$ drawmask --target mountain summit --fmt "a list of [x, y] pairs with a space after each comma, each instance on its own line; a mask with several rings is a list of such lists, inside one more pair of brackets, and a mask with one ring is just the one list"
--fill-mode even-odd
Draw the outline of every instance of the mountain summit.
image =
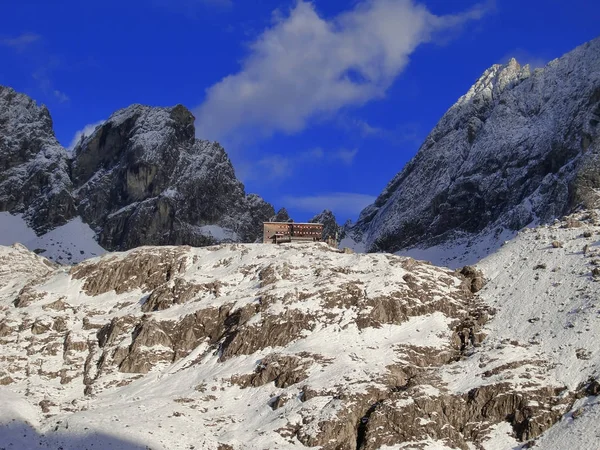
[[163, 108], [134, 105], [118, 111], [77, 144], [71, 157], [58, 143], [52, 129], [52, 120], [45, 106], [39, 106], [27, 96], [5, 87], [0, 87], [0, 210], [21, 216], [39, 236], [64, 225], [74, 218], [80, 219], [93, 230], [100, 245], [108, 250], [122, 250], [144, 245], [185, 244], [199, 246], [225, 241], [255, 242], [262, 234], [262, 222], [274, 215], [273, 207], [257, 195], [246, 195], [243, 184], [237, 179], [232, 165], [225, 151], [218, 143], [195, 139], [194, 116], [182, 104], [171, 108]]
[[499, 234], [504, 230], [517, 230], [527, 225], [547, 222], [582, 206], [593, 207], [596, 200], [595, 190], [600, 187], [598, 152], [600, 148], [600, 38], [587, 43], [533, 73], [528, 66], [521, 67], [514, 58], [507, 65], [496, 65], [487, 70], [468, 92], [449, 109], [423, 143], [417, 154], [390, 182], [374, 203], [363, 210], [357, 223], [351, 231], [357, 241], [362, 241], [367, 251], [394, 251], [414, 247], [427, 247], [484, 234]]

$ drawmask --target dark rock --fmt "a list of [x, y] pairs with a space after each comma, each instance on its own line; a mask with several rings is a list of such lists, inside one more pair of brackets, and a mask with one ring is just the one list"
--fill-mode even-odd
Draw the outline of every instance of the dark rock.
[[323, 224], [323, 239], [326, 239], [330, 237], [340, 239], [342, 227], [339, 226], [333, 213], [329, 210], [325, 210], [311, 219], [310, 218], [309, 223], [319, 223]]
[[275, 222], [287, 222], [291, 219], [286, 208], [281, 208], [270, 220], [270, 221]]
[[[127, 249], [144, 245], [188, 244], [195, 246], [207, 245], [224, 240], [253, 242], [261, 237], [262, 223], [273, 215], [273, 208], [257, 196], [246, 196], [243, 185], [236, 179], [233, 167], [225, 151], [218, 143], [195, 139], [194, 116], [181, 104], [172, 108], [153, 108], [136, 104], [114, 114], [90, 136], [79, 143], [75, 150], [72, 173], [80, 213], [84, 221], [99, 231], [99, 244], [108, 249]], [[203, 226], [216, 225], [225, 230], [226, 237]]]
[[27, 223], [38, 233], [43, 233], [53, 228], [64, 224], [76, 215], [75, 205], [71, 194], [72, 184], [69, 175], [69, 156], [56, 140], [52, 127], [52, 120], [46, 107], [37, 105], [32, 99], [7, 87], [0, 86], [0, 211], [7, 211], [13, 214], [22, 214]]
[[[594, 207], [597, 201], [596, 191], [600, 186], [600, 163], [596, 155], [600, 150], [600, 80], [595, 75], [600, 69], [600, 37], [579, 47], [540, 70], [531, 73], [528, 66], [522, 67], [513, 59], [506, 65], [496, 65], [487, 70], [471, 89], [450, 108], [425, 140], [417, 154], [389, 183], [373, 204], [363, 210], [357, 223], [347, 231], [365, 244], [368, 251], [396, 251], [413, 246], [426, 247], [460, 238], [473, 238], [481, 232], [492, 234], [501, 229], [519, 230], [534, 220], [549, 222], [581, 207]], [[567, 226], [580, 226], [576, 221], [570, 221]]]
[[183, 245], [202, 246], [224, 241], [255, 242], [262, 237], [262, 223], [274, 215], [273, 207], [257, 195], [246, 195], [243, 184], [237, 179], [232, 165], [225, 151], [218, 143], [195, 139], [194, 117], [185, 107], [159, 108], [137, 105], [116, 112], [90, 135], [81, 139], [71, 157], [55, 138], [49, 113], [45, 106], [40, 107], [28, 97], [9, 88], [0, 86], [0, 210], [22, 215], [36, 233], [42, 234], [67, 222], [78, 215], [97, 232], [97, 241], [107, 250], [123, 250], [145, 245]]

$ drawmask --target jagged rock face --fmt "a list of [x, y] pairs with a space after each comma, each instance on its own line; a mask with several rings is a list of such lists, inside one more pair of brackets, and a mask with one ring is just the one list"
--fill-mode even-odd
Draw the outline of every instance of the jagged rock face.
[[502, 228], [516, 230], [533, 222], [543, 223], [567, 213], [580, 205], [592, 207], [596, 200], [595, 190], [600, 186], [600, 160], [600, 39], [596, 39], [531, 73], [528, 66], [522, 67], [514, 60], [503, 66], [497, 65], [487, 70], [477, 82], [444, 116], [426, 139], [417, 154], [389, 184], [373, 204], [363, 210], [353, 231], [355, 236], [364, 242], [368, 250], [395, 251], [416, 245], [425, 247], [449, 240], [457, 236]]
[[[188, 247], [146, 247], [85, 261], [67, 272], [44, 264], [43, 259], [20, 248], [0, 248], [0, 256], [21, 269], [36, 267], [9, 291], [0, 291], [0, 381], [40, 410], [40, 433], [62, 421], [70, 423], [68, 433], [90, 433], [108, 425], [110, 433], [122, 427], [148, 445], [148, 428], [163, 439], [173, 430], [192, 422], [173, 449], [201, 445], [207, 448], [283, 448], [295, 446], [319, 446], [324, 449], [369, 449], [411, 443], [415, 449], [428, 440], [454, 448], [482, 448], [499, 426], [510, 443], [536, 438], [558, 420], [582, 391], [561, 382], [556, 362], [530, 342], [486, 336], [498, 313], [478, 297], [485, 276], [474, 266], [455, 272], [412, 259], [383, 254], [346, 254], [321, 243], [276, 246], [229, 243], [200, 249]], [[579, 241], [568, 240], [563, 238], [570, 254]], [[94, 424], [88, 421], [89, 409], [94, 412]], [[506, 318], [499, 325], [506, 329]]]
[[194, 116], [181, 104], [172, 108], [154, 108], [137, 105], [116, 112], [90, 135], [79, 142], [71, 158], [55, 139], [50, 116], [45, 107], [38, 107], [32, 99], [0, 85], [0, 210], [21, 215], [39, 236], [67, 222], [78, 215], [96, 232], [98, 241], [105, 249], [128, 249], [143, 245], [166, 245], [185, 244], [200, 246], [221, 242], [255, 242], [262, 237], [262, 222], [274, 216], [273, 207], [256, 194], [245, 195], [243, 184], [238, 181], [228, 156], [219, 144], [195, 139]]
[[290, 217], [286, 208], [281, 208], [270, 220], [270, 221], [275, 222], [286, 222], [290, 220]]
[[76, 214], [71, 192], [72, 185], [69, 177], [68, 156], [66, 152], [59, 144], [54, 135], [50, 114], [45, 106], [39, 106], [27, 96], [7, 87], [0, 86], [0, 210], [23, 215], [37, 233], [42, 233], [65, 223]]
[[100, 244], [109, 249], [125, 249], [148, 244], [187, 244], [198, 246], [221, 240], [201, 227], [216, 225], [230, 231], [230, 240], [255, 241], [260, 235], [260, 224], [273, 214], [272, 207], [256, 196], [246, 197], [243, 186], [236, 178], [233, 168], [223, 148], [217, 144], [195, 139], [194, 116], [182, 105], [171, 108], [154, 108], [135, 105], [116, 113], [76, 147], [72, 173], [80, 213], [85, 221], [98, 231]]
[[310, 218], [309, 223], [319, 223], [323, 224], [323, 238], [325, 239], [329, 237], [337, 238], [341, 237], [341, 228], [338, 224], [334, 215], [331, 210], [325, 210], [311, 219]]

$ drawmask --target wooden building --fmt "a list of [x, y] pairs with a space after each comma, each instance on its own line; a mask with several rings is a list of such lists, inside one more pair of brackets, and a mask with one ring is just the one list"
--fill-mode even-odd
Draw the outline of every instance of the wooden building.
[[264, 222], [263, 243], [269, 243], [298, 242], [311, 242], [323, 240], [323, 224], [317, 223], [274, 222]]

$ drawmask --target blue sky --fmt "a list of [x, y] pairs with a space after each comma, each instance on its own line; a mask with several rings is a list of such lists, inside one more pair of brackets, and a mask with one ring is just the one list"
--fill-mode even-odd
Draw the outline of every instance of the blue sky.
[[168, 107], [182, 102], [195, 113], [198, 137], [222, 142], [248, 192], [256, 192], [278, 207], [286, 206], [296, 220], [305, 220], [325, 208], [333, 209], [340, 222], [356, 217], [415, 153], [421, 142], [443, 114], [489, 66], [516, 57], [519, 62], [540, 66], [600, 34], [600, 2], [585, 0], [474, 1], [468, 0], [316, 0], [312, 2], [300, 0], [106, 0], [102, 2], [20, 0], [3, 5], [3, 23], [0, 29], [0, 83], [24, 92], [50, 108], [58, 140], [67, 147], [78, 132], [109, 117], [115, 110], [136, 103]]

